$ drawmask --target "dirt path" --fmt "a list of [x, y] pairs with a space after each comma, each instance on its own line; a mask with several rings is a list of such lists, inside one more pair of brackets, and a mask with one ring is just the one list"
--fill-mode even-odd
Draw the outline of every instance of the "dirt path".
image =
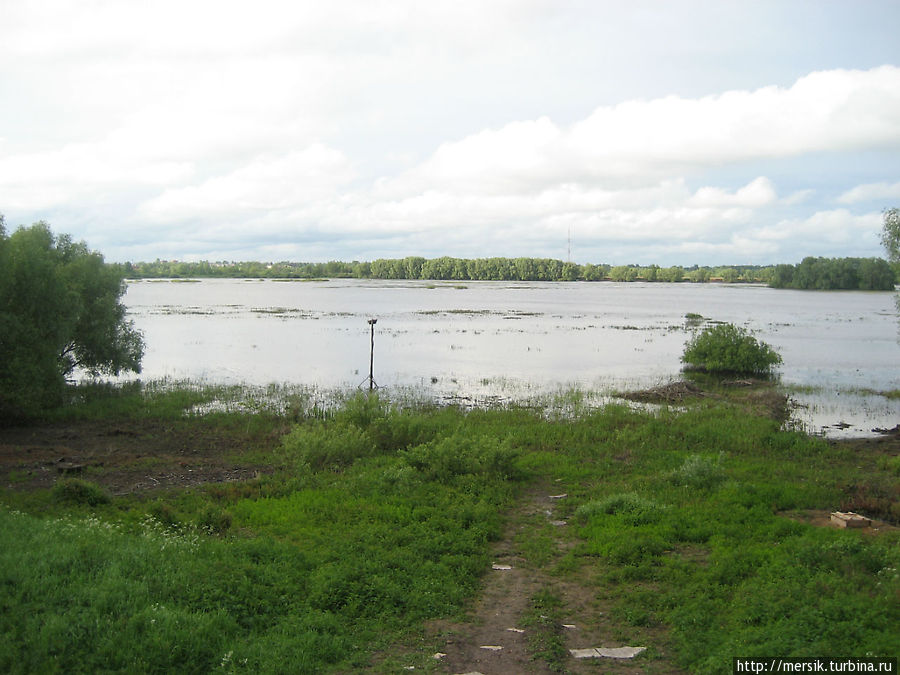
[[[453, 674], [512, 675], [566, 673], [680, 673], [657, 658], [650, 663], [646, 657], [633, 659], [594, 658], [576, 659], [569, 653], [571, 649], [627, 646], [614, 640], [615, 631], [603, 601], [584, 576], [591, 574], [588, 567], [575, 573], [555, 574], [552, 569], [574, 542], [568, 527], [557, 515], [562, 501], [560, 486], [543, 487], [524, 496], [512, 514], [505, 534], [493, 547], [492, 569], [487, 572], [482, 594], [470, 613], [470, 620], [462, 624], [441, 623], [432, 627], [443, 639], [440, 672]], [[550, 534], [550, 549], [532, 559], [523, 551], [524, 528], [541, 528]], [[534, 608], [533, 600], [540, 594], [560, 599], [559, 605], [544, 615]], [[556, 645], [556, 656], [546, 660], [535, 656], [528, 642], [536, 640], [544, 647], [549, 643]], [[654, 654], [661, 655], [663, 651], [657, 647]]]

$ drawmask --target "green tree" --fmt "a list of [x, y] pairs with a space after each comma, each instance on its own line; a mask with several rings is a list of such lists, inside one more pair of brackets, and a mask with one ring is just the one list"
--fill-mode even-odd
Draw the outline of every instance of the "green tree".
[[889, 263], [883, 259], [879, 258], [868, 258], [860, 260], [858, 275], [860, 290], [880, 290], [891, 289], [894, 287], [895, 279], [894, 271]]
[[610, 277], [612, 281], [621, 282], [629, 282], [633, 281], [637, 278], [638, 272], [637, 267], [624, 265], [625, 266], [615, 266], [610, 271]]
[[659, 277], [664, 281], [673, 283], [683, 282], [685, 273], [683, 268], [679, 266], [672, 266], [660, 271]]
[[881, 236], [881, 242], [884, 247], [890, 262], [896, 265], [900, 264], [900, 208], [894, 207], [883, 212], [883, 228]]
[[710, 277], [710, 269], [705, 267], [696, 267], [696, 266], [686, 273], [686, 278], [690, 281], [696, 283], [701, 283], [708, 282]]
[[795, 269], [793, 265], [789, 264], [778, 264], [773, 269], [769, 281], [769, 285], [774, 288], [788, 288], [792, 286], [794, 273]]
[[40, 222], [28, 228], [21, 227], [9, 237], [0, 220], [0, 420], [37, 414], [41, 409], [61, 403], [66, 379], [78, 368], [92, 374], [116, 375], [124, 371], [139, 372], [144, 340], [125, 315], [125, 309], [120, 300], [125, 291], [122, 269], [117, 266], [107, 265], [100, 254], [89, 250], [83, 242], [75, 242], [67, 235], [54, 236], [47, 224]]
[[655, 282], [659, 281], [660, 277], [660, 267], [654, 264], [647, 267], [641, 268], [641, 274], [646, 281], [651, 282]]

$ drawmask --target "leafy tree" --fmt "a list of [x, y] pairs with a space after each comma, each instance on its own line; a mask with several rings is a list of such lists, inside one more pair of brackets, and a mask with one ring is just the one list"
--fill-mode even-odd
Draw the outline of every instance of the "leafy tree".
[[624, 265], [625, 266], [615, 266], [610, 271], [610, 277], [612, 281], [621, 282], [629, 282], [633, 281], [637, 278], [638, 272], [636, 267]]
[[660, 267], [657, 265], [651, 265], [642, 269], [642, 275], [645, 281], [651, 282], [655, 282], [659, 281], [660, 277]]
[[858, 286], [860, 290], [883, 290], [893, 288], [895, 281], [895, 276], [894, 271], [890, 265], [886, 260], [879, 258], [867, 258], [859, 261], [858, 276]]
[[688, 369], [699, 370], [714, 373], [728, 373], [758, 375], [768, 375], [774, 366], [782, 362], [781, 356], [766, 343], [758, 341], [745, 330], [729, 323], [708, 327], [693, 336], [686, 346], [681, 359]]
[[890, 261], [895, 264], [900, 264], [900, 208], [894, 207], [883, 212], [883, 228], [881, 236], [881, 240]]
[[92, 374], [118, 374], [123, 371], [139, 372], [143, 349], [142, 336], [125, 317], [125, 309], [120, 300], [125, 290], [121, 268], [105, 264], [101, 254], [89, 250], [83, 242], [73, 242], [68, 235], [54, 236], [47, 224], [40, 222], [28, 228], [22, 227], [8, 237], [0, 219], [0, 420], [36, 414], [43, 408], [60, 404], [66, 379], [78, 367]]
[[574, 281], [578, 280], [580, 271], [580, 266], [574, 263], [567, 262], [562, 265], [561, 279], [565, 281]]
[[703, 267], [696, 267], [686, 273], [686, 278], [690, 281], [696, 283], [703, 283], [708, 282], [711, 275], [709, 268]]
[[675, 283], [683, 281], [685, 273], [683, 268], [679, 266], [673, 266], [661, 270], [659, 274], [659, 279], [666, 282]]

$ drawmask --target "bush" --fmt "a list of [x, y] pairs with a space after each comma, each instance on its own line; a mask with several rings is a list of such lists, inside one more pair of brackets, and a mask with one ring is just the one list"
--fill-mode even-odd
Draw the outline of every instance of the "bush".
[[408, 465], [420, 472], [428, 480], [447, 481], [457, 476], [467, 475], [482, 475], [496, 477], [503, 479], [518, 480], [523, 476], [517, 464], [519, 452], [507, 439], [501, 440], [492, 437], [479, 435], [470, 437], [463, 433], [456, 433], [450, 436], [412, 447], [399, 453]]
[[307, 465], [314, 470], [341, 468], [352, 465], [356, 459], [374, 455], [376, 451], [375, 444], [366, 432], [353, 425], [344, 426], [315, 423], [311, 425], [298, 425], [283, 438], [281, 449], [285, 460], [294, 460], [299, 465]]
[[646, 524], [657, 520], [663, 509], [658, 504], [634, 492], [618, 493], [600, 500], [590, 501], [578, 507], [574, 514], [575, 519], [582, 522], [586, 522], [603, 515], [621, 515], [626, 522], [632, 525]]
[[725, 480], [725, 473], [718, 461], [699, 455], [690, 455], [680, 468], [671, 474], [670, 479], [673, 484], [684, 486], [700, 490], [708, 490], [715, 487]]
[[213, 506], [207, 506], [199, 515], [198, 524], [210, 534], [221, 535], [230, 529], [232, 522], [232, 517], [229, 512]]
[[774, 366], [782, 362], [781, 356], [765, 343], [757, 340], [744, 329], [727, 323], [708, 327], [693, 336], [686, 346], [681, 359], [687, 369], [716, 373], [728, 373], [754, 375], [769, 375]]
[[74, 478], [59, 480], [52, 488], [52, 495], [58, 501], [63, 503], [96, 506], [110, 502], [110, 496], [103, 488], [91, 482]]

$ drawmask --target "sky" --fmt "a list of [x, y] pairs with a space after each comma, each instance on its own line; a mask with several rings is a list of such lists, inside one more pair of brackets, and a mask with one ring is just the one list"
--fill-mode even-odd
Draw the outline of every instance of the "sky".
[[900, 205], [900, 6], [898, 0], [328, 0], [0, 0], [0, 208], [9, 230], [41, 220], [87, 244], [113, 262], [165, 260], [349, 261], [404, 257], [549, 257], [581, 263], [695, 265], [796, 263], [806, 256], [884, 256], [879, 240], [883, 209]]

